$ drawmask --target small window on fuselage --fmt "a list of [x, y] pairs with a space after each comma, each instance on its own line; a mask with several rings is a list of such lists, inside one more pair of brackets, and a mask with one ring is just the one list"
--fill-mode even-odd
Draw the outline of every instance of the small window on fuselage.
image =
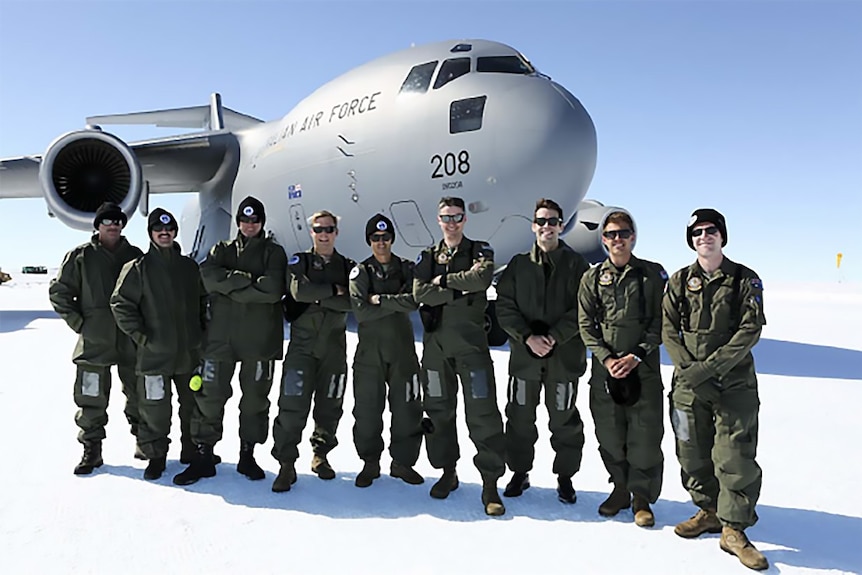
[[483, 116], [487, 96], [480, 96], [461, 100], [453, 101], [450, 105], [450, 134], [480, 130], [482, 126]]

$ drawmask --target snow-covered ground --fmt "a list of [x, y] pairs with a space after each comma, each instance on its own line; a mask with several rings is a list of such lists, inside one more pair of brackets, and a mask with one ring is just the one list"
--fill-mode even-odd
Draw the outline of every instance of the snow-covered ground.
[[[267, 472], [266, 480], [254, 483], [237, 474], [237, 396], [228, 403], [224, 439], [215, 449], [224, 459], [217, 476], [183, 489], [172, 484], [170, 478], [184, 467], [178, 461], [178, 424], [175, 420], [167, 471], [157, 483], [141, 479], [145, 463], [132, 458], [134, 443], [122, 414], [123, 396], [115, 384], [104, 450], [105, 465], [91, 476], [77, 477], [71, 473], [81, 454], [73, 418], [71, 354], [76, 335], [52, 312], [47, 297], [47, 276], [19, 276], [0, 287], [0, 560], [3, 573], [418, 573], [581, 573], [745, 573], [749, 571], [719, 549], [717, 534], [689, 542], [673, 535], [672, 526], [695, 511], [680, 483], [669, 423], [665, 433], [665, 488], [655, 508], [657, 524], [653, 529], [636, 528], [628, 511], [612, 519], [601, 518], [595, 510], [610, 489], [598, 453], [588, 408], [587, 375], [581, 382], [578, 403], [586, 425], [587, 440], [581, 472], [574, 478], [579, 500], [573, 506], [557, 502], [545, 413], [539, 410], [540, 435], [531, 489], [518, 499], [506, 499], [507, 514], [500, 518], [485, 517], [480, 501], [480, 479], [470, 460], [474, 452], [461, 417], [461, 487], [443, 502], [430, 498], [427, 492], [437, 475], [422, 454], [417, 468], [427, 479], [425, 485], [412, 487], [385, 475], [366, 490], [352, 485], [361, 464], [352, 445], [352, 397], [348, 394], [339, 435], [341, 444], [329, 457], [339, 475], [335, 481], [320, 481], [309, 469], [311, 454], [307, 441], [302, 442], [298, 482], [290, 493], [274, 494], [269, 489], [279, 467], [269, 454], [271, 441], [258, 449], [258, 460]], [[862, 295], [861, 285], [766, 285], [765, 303], [768, 323], [756, 352], [762, 402], [758, 461], [765, 471], [758, 524], [747, 533], [770, 560], [772, 573], [862, 572], [862, 471], [859, 412], [862, 402]], [[493, 350], [501, 410], [505, 401], [507, 350]], [[357, 335], [347, 334], [351, 356]], [[671, 368], [667, 364], [662, 372], [669, 383]]]

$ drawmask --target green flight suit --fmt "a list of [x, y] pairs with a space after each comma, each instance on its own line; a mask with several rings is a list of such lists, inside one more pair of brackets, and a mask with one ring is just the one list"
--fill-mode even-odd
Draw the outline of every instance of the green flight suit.
[[117, 326], [110, 309], [110, 298], [123, 266], [128, 262], [142, 255], [142, 251], [121, 237], [114, 251], [105, 248], [99, 241], [98, 234], [94, 234], [89, 242], [73, 249], [66, 256], [56, 278], [49, 284], [49, 298], [55, 311], [79, 336], [73, 355], [76, 370], [73, 397], [78, 410], [74, 419], [79, 428], [78, 439], [81, 443], [100, 441], [106, 437], [105, 426], [108, 421], [107, 410], [111, 386], [111, 366], [116, 364], [126, 401], [124, 413], [133, 434], [137, 437], [140, 423], [135, 366], [135, 345]]
[[150, 460], [167, 456], [172, 413], [171, 400], [171, 380], [176, 387], [178, 397], [182, 445], [191, 445], [190, 419], [194, 404], [193, 394], [188, 385], [192, 373], [199, 363], [203, 332], [206, 325], [207, 298], [201, 279], [197, 263], [189, 257], [181, 255], [179, 245], [175, 243], [172, 248], [161, 248], [152, 242], [147, 253], [124, 266], [111, 299], [111, 308], [118, 326], [138, 345], [136, 368], [139, 377], [138, 382], [141, 422], [138, 439], [142, 451]]
[[[579, 294], [579, 320], [581, 336], [592, 354], [590, 386], [590, 406], [601, 457], [609, 475], [609, 481], [654, 503], [660, 495], [663, 478], [663, 457], [661, 442], [664, 434], [663, 415], [663, 386], [660, 373], [661, 303], [667, 276], [661, 265], [632, 256], [627, 264], [620, 270], [607, 259], [583, 276]], [[632, 406], [619, 405], [613, 401], [606, 388], [608, 372], [604, 365], [606, 359], [627, 356], [630, 352], [642, 360], [636, 368], [641, 384], [641, 398]]]
[[[579, 333], [577, 320], [578, 290], [581, 278], [589, 266], [582, 256], [561, 241], [555, 250], [545, 254], [536, 243], [529, 253], [514, 255], [498, 281], [496, 310], [499, 323], [509, 336], [510, 348], [508, 399], [506, 409], [506, 461], [512, 471], [526, 473], [532, 469], [538, 432], [535, 422], [540, 393], [544, 390], [545, 403], [548, 413], [552, 447], [555, 452], [553, 473], [571, 478], [580, 469], [584, 440], [583, 423], [576, 405], [578, 379], [586, 372], [586, 350]], [[541, 358], [533, 355], [525, 341], [532, 335], [551, 335], [557, 342], [551, 353]]]
[[[349, 286], [353, 310], [358, 323], [358, 343], [354, 358], [353, 370], [355, 403], [353, 413], [355, 422], [353, 430], [354, 441], [359, 457], [366, 461], [379, 461], [384, 445], [382, 416], [387, 396], [391, 413], [390, 452], [392, 459], [411, 468], [417, 462], [422, 440], [422, 408], [419, 377], [419, 365], [415, 348], [410, 312], [417, 308], [412, 292], [413, 276], [413, 263], [393, 255], [389, 263], [381, 264], [372, 255], [351, 270]], [[380, 305], [372, 305], [368, 300], [371, 294], [380, 294]]]
[[[425, 324], [420, 380], [423, 388], [423, 406], [435, 429], [425, 439], [430, 464], [437, 469], [454, 468], [460, 456], [455, 419], [459, 376], [463, 386], [466, 420], [470, 437], [477, 450], [473, 462], [486, 482], [495, 482], [505, 471], [505, 444], [501, 417], [497, 404], [494, 371], [484, 327], [484, 315], [487, 304], [486, 291], [492, 282], [494, 270], [493, 250], [486, 242], [474, 241], [464, 237], [458, 247], [450, 250], [444, 242], [423, 251], [414, 272], [413, 294], [417, 303], [431, 307], [425, 310], [435, 316], [436, 325], [431, 332]], [[431, 282], [438, 274], [442, 278], [439, 287]]]
[[298, 445], [307, 421], [313, 398], [315, 405], [313, 415], [315, 425], [310, 439], [314, 454], [325, 455], [338, 445], [336, 431], [342, 414], [343, 396], [346, 384], [346, 315], [351, 306], [349, 294], [337, 295], [337, 285], [347, 289], [349, 272], [355, 266], [354, 262], [335, 251], [328, 261], [318, 254], [311, 251], [294, 254], [288, 261], [288, 279], [290, 294], [297, 302], [308, 304], [307, 310], [290, 324], [290, 339], [285, 357], [278, 405], [280, 410], [274, 422], [272, 455], [281, 463], [293, 463], [298, 457]]
[[281, 299], [285, 291], [286, 257], [284, 250], [276, 241], [262, 232], [257, 237], [247, 238], [239, 232], [233, 241], [224, 241], [214, 245], [207, 258], [200, 266], [202, 280], [210, 299], [210, 319], [201, 367], [202, 387], [194, 394], [195, 406], [191, 422], [193, 443], [212, 446], [222, 439], [225, 404], [233, 395], [232, 380], [237, 361], [241, 362], [239, 376], [241, 395], [239, 406], [239, 436], [242, 441], [257, 444], [265, 443], [269, 429], [269, 395], [272, 385], [275, 360], [282, 360], [284, 335]]
[[675, 367], [671, 395], [671, 420], [676, 438], [676, 452], [681, 468], [682, 481], [696, 505], [704, 509], [715, 509], [722, 524], [741, 530], [754, 525], [757, 520], [755, 509], [762, 483], [762, 471], [755, 460], [758, 435], [759, 396], [752, 349], [759, 339], [765, 322], [761, 281], [753, 271], [724, 257], [719, 269], [708, 277], [697, 262], [673, 274], [663, 300], [663, 341]]

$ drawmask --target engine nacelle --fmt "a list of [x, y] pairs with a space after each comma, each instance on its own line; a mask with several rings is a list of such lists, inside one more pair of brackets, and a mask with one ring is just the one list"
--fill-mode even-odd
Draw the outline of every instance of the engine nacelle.
[[132, 215], [141, 197], [143, 186], [141, 167], [133, 151], [121, 140], [115, 136], [97, 129], [87, 129], [62, 135], [50, 144], [42, 159], [39, 171], [39, 181], [50, 212], [67, 226], [82, 230], [92, 230], [95, 212], [103, 202], [110, 201], [118, 204], [127, 215]]
[[636, 222], [628, 211], [620, 207], [606, 206], [595, 200], [584, 200], [579, 205], [574, 221], [570, 221], [562, 236], [563, 240], [573, 249], [584, 256], [591, 263], [598, 263], [604, 260], [608, 254], [602, 242], [602, 233], [607, 217], [614, 212], [624, 212], [631, 217], [636, 232]]

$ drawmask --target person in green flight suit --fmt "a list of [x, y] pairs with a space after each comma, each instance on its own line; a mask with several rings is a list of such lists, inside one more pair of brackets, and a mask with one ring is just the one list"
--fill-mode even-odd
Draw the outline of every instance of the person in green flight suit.
[[532, 469], [538, 432], [536, 425], [536, 410], [543, 390], [548, 413], [552, 447], [555, 452], [553, 471], [558, 477], [557, 497], [562, 502], [572, 504], [577, 500], [572, 478], [580, 468], [584, 441], [583, 423], [576, 405], [578, 380], [586, 371], [586, 351], [578, 329], [578, 290], [581, 278], [589, 267], [587, 261], [559, 238], [564, 223], [562, 209], [557, 202], [544, 198], [537, 201], [533, 212], [532, 227], [536, 240], [529, 252], [515, 255], [506, 267], [498, 282], [496, 311], [500, 326], [508, 333], [510, 345], [509, 378], [506, 411], [506, 461], [514, 473], [503, 494], [508, 497], [520, 496], [530, 485], [528, 472]]
[[482, 500], [487, 515], [504, 515], [505, 509], [497, 489], [497, 482], [505, 470], [504, 454], [505, 446], [501, 416], [497, 403], [494, 371], [484, 327], [487, 290], [493, 279], [494, 269], [493, 250], [487, 242], [471, 240], [463, 235], [467, 218], [463, 198], [443, 197], [438, 204], [438, 222], [443, 233], [443, 240], [421, 253], [414, 274], [413, 295], [419, 305], [424, 327], [422, 364], [420, 374], [423, 390], [423, 406], [431, 422], [432, 432], [425, 437], [429, 460], [434, 468], [443, 469], [442, 477], [431, 487], [430, 496], [444, 500], [459, 484], [455, 466], [460, 456], [455, 420], [459, 377], [463, 386], [466, 418], [470, 436], [477, 450], [474, 462], [483, 479]]
[[382, 415], [387, 397], [391, 414], [390, 475], [413, 485], [423, 484], [424, 478], [413, 469], [418, 457], [422, 440], [422, 408], [418, 365], [410, 313], [417, 308], [412, 292], [413, 278], [413, 262], [403, 259], [392, 253], [395, 231], [392, 221], [382, 214], [377, 214], [366, 222], [365, 236], [373, 254], [350, 271], [349, 288], [354, 314], [358, 323], [358, 343], [354, 357], [353, 376], [355, 402], [353, 413], [355, 422], [353, 432], [355, 447], [365, 465], [354, 481], [357, 487], [368, 487], [380, 474], [380, 457], [384, 447]]
[[663, 387], [660, 373], [661, 305], [667, 274], [661, 265], [635, 257], [632, 252], [636, 239], [634, 224], [629, 214], [620, 211], [609, 214], [604, 223], [602, 239], [609, 256], [603, 263], [591, 269], [582, 280], [579, 295], [579, 321], [582, 338], [592, 353], [590, 388], [590, 403], [600, 455], [614, 487], [610, 495], [598, 508], [600, 516], [614, 516], [632, 506], [635, 524], [642, 527], [651, 527], [656, 523], [650, 504], [656, 502], [661, 492], [664, 460], [660, 444], [664, 435], [663, 414]]
[[240, 361], [239, 382], [241, 391], [239, 423], [240, 449], [237, 471], [252, 480], [263, 480], [266, 474], [254, 459], [254, 445], [266, 442], [269, 430], [269, 393], [272, 386], [275, 361], [282, 359], [284, 334], [281, 300], [285, 291], [286, 256], [284, 250], [264, 229], [266, 214], [264, 205], [256, 198], [248, 196], [239, 203], [235, 219], [238, 230], [235, 240], [218, 242], [201, 265], [201, 276], [210, 298], [210, 319], [200, 372], [201, 384], [195, 395], [195, 407], [191, 423], [192, 438], [196, 447], [195, 455], [188, 468], [174, 477], [173, 482], [179, 485], [187, 485], [216, 474], [213, 446], [222, 439], [225, 404], [234, 392], [231, 383], [236, 366]]
[[337, 446], [336, 430], [342, 415], [343, 396], [346, 384], [346, 315], [351, 306], [348, 290], [348, 275], [356, 263], [337, 252], [334, 245], [338, 234], [338, 218], [328, 210], [315, 212], [308, 220], [313, 244], [311, 251], [294, 254], [288, 261], [289, 300], [302, 311], [290, 323], [290, 340], [283, 364], [283, 371], [278, 404], [279, 411], [273, 425], [274, 446], [271, 454], [280, 462], [280, 471], [272, 486], [274, 492], [287, 492], [296, 481], [295, 461], [298, 457], [298, 445], [314, 399], [314, 429], [310, 439], [314, 454], [310, 468], [320, 479], [331, 480], [337, 475], [327, 459], [327, 454]]
[[674, 532], [681, 537], [693, 538], [705, 533], [721, 533], [719, 548], [736, 556], [746, 566], [757, 571], [768, 568], [768, 560], [748, 539], [744, 531], [758, 520], [755, 507], [761, 491], [762, 471], [755, 459], [758, 436], [759, 395], [752, 349], [759, 340], [765, 321], [762, 282], [755, 272], [723, 255], [728, 236], [725, 217], [713, 208], [695, 209], [688, 223], [686, 237], [688, 244], [697, 254], [696, 262], [673, 273], [663, 300], [662, 339], [674, 365], [671, 399], [671, 418], [683, 483], [699, 510], [693, 517], [677, 525]]
[[[56, 277], [49, 285], [49, 299], [55, 311], [79, 336], [73, 355], [76, 370], [73, 397], [78, 410], [74, 419], [79, 428], [78, 440], [83, 446], [84, 454], [73, 472], [77, 475], [86, 475], [102, 465], [102, 441], [106, 436], [105, 427], [108, 421], [107, 409], [111, 387], [111, 366], [116, 365], [126, 402], [124, 412], [133, 434], [137, 438], [140, 425], [134, 343], [118, 328], [110, 310], [110, 298], [123, 266], [142, 255], [142, 251], [128, 242], [121, 232], [129, 219], [117, 204], [106, 202], [98, 208], [94, 220], [95, 233], [88, 242], [67, 253]], [[136, 441], [135, 458], [146, 459]]]
[[172, 414], [171, 381], [175, 386], [178, 397], [182, 445], [191, 444], [190, 423], [194, 400], [189, 384], [193, 372], [199, 363], [203, 334], [206, 327], [207, 299], [197, 263], [188, 256], [183, 256], [175, 240], [178, 230], [177, 222], [172, 213], [157, 207], [148, 217], [148, 227], [151, 243], [147, 253], [124, 266], [111, 298], [111, 309], [118, 325], [137, 345], [138, 389], [141, 421], [138, 440], [142, 450], [149, 460], [143, 476], [149, 480], [159, 479], [165, 470]]

